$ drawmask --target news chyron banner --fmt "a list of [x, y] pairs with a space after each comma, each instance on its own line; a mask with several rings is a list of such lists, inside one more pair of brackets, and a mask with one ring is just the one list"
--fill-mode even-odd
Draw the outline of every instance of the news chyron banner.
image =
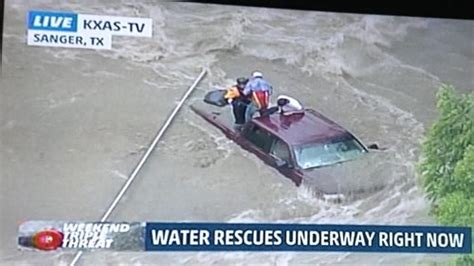
[[112, 36], [152, 37], [152, 18], [123, 17], [81, 14], [70, 12], [46, 11], [28, 11], [27, 28], [27, 44], [34, 46], [99, 49], [111, 49], [112, 45]]
[[352, 225], [318, 224], [255, 224], [233, 223], [161, 223], [139, 222], [132, 223], [90, 222], [29, 221], [21, 224], [19, 230], [18, 243], [20, 250], [37, 250], [42, 251], [79, 249], [86, 250], [141, 251], [170, 251], [174, 252], [185, 251], [281, 251], [334, 252], [387, 252], [410, 253], [447, 253], [468, 254], [472, 253], [472, 229], [467, 227], [413, 226]]

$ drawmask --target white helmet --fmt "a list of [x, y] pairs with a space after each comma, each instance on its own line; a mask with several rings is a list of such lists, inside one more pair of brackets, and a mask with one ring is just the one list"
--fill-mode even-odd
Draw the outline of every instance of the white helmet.
[[255, 78], [262, 78], [263, 76], [263, 74], [261, 72], [257, 71], [256, 71], [252, 73], [252, 77]]

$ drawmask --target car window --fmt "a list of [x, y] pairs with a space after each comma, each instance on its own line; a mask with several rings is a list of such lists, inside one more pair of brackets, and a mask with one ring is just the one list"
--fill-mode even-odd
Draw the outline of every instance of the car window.
[[308, 169], [310, 168], [336, 164], [342, 162], [352, 160], [358, 157], [366, 151], [362, 145], [354, 138], [347, 138], [335, 142], [319, 144], [312, 144], [299, 146], [295, 147], [295, 158], [298, 165], [303, 169]]
[[272, 147], [270, 154], [287, 162], [290, 162], [290, 151], [287, 144], [279, 139], [276, 139]]
[[274, 140], [274, 138], [271, 134], [257, 126], [258, 125], [251, 125], [249, 129], [244, 134], [245, 138], [264, 151], [268, 153]]

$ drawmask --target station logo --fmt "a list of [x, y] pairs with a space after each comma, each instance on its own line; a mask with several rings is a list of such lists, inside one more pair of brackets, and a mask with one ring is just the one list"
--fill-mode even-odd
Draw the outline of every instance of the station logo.
[[112, 45], [112, 36], [152, 37], [152, 19], [148, 18], [124, 17], [91, 15], [68, 12], [44, 11], [29, 11], [27, 25], [28, 30], [27, 39], [27, 45], [36, 46], [99, 49], [111, 49]]

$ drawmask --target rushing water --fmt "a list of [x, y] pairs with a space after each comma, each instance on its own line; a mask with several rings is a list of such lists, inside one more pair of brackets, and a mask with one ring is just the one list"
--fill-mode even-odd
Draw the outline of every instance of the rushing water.
[[[161, 124], [202, 67], [209, 68], [209, 73], [190, 100], [199, 100], [210, 87], [231, 85], [235, 77], [248, 75], [255, 69], [261, 70], [279, 93], [291, 95], [340, 123], [367, 143], [375, 142], [387, 148], [385, 164], [390, 166], [379, 175], [390, 186], [365, 198], [340, 203], [315, 197], [306, 186], [295, 187], [293, 183], [232, 142], [185, 107], [111, 218], [118, 221], [200, 221], [370, 224], [432, 224], [428, 204], [418, 183], [415, 168], [424, 134], [435, 116], [434, 96], [440, 84], [449, 82], [464, 92], [472, 90], [474, 83], [474, 23], [470, 21], [326, 13], [183, 3], [156, 3], [152, 1], [44, 1], [6, 1], [1, 89], [0, 145], [1, 155], [1, 240], [0, 260], [1, 264], [50, 263], [60, 264], [69, 262], [73, 254], [18, 253], [15, 240], [18, 221], [30, 219], [73, 220], [98, 220]], [[153, 38], [114, 37], [112, 51], [29, 47], [25, 45], [25, 14], [29, 9], [62, 10], [88, 14], [149, 17], [153, 19]], [[445, 261], [447, 256], [418, 254], [294, 253], [118, 253], [96, 252], [83, 255], [83, 264], [237, 264], [385, 264], [404, 265], [411, 262]]]

